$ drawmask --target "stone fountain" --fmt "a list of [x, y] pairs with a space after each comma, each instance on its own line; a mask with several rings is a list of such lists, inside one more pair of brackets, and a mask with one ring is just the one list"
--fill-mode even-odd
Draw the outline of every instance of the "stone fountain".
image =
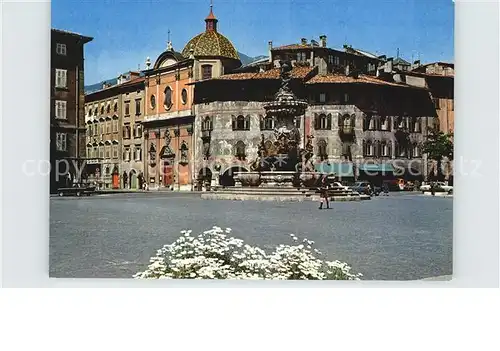
[[307, 102], [296, 98], [290, 87], [292, 67], [290, 61], [280, 61], [281, 71], [280, 75], [281, 85], [273, 101], [266, 104], [264, 108], [268, 117], [273, 117], [275, 122], [274, 135], [270, 143], [266, 141], [262, 133], [257, 156], [251, 166], [251, 172], [239, 172], [234, 177], [237, 185], [244, 186], [279, 187], [297, 188], [303, 186], [313, 186], [317, 178], [314, 172], [314, 167], [311, 161], [313, 155], [312, 136], [307, 137], [307, 144], [301, 149], [302, 139], [299, 129], [300, 121], [308, 106]]
[[[235, 186], [227, 188], [216, 188], [211, 192], [202, 194], [202, 198], [209, 199], [247, 200], [300, 201], [318, 199], [317, 184], [321, 175], [315, 172], [312, 160], [314, 155], [313, 136], [309, 135], [303, 141], [299, 129], [301, 120], [308, 106], [307, 102], [299, 99], [295, 96], [290, 87], [292, 67], [290, 61], [280, 61], [281, 70], [280, 74], [281, 84], [273, 102], [267, 103], [264, 107], [267, 116], [275, 118], [275, 126], [273, 136], [266, 141], [263, 133], [258, 149], [258, 156], [251, 164], [251, 172], [237, 172], [234, 176]], [[353, 192], [340, 187], [332, 190], [336, 195], [332, 196], [332, 200], [360, 200], [360, 196]]]

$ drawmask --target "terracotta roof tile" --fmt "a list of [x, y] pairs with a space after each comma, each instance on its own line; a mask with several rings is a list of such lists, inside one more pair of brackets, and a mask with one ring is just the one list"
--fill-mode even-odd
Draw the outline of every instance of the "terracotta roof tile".
[[252, 79], [253, 75], [254, 77], [256, 73], [252, 72], [248, 72], [250, 73], [242, 73], [228, 74], [221, 76], [215, 79], [222, 80], [243, 80]]
[[379, 79], [375, 77], [365, 75], [361, 75], [357, 78], [347, 76], [340, 74], [328, 74], [326, 75], [317, 75], [308, 81], [306, 84], [319, 84], [326, 83], [349, 84], [371, 84], [392, 86], [407, 87], [407, 85], [390, 82]]
[[285, 45], [277, 47], [272, 48], [272, 50], [295, 50], [307, 48], [310, 48], [311, 46], [310, 44], [306, 45], [298, 44], [288, 44], [290, 45]]
[[[224, 80], [246, 80], [253, 79], [251, 80], [260, 79], [276, 79], [276, 80], [280, 78], [280, 68], [274, 68], [263, 72], [255, 73], [240, 73], [230, 74], [224, 75], [215, 79]], [[303, 79], [307, 77], [307, 75], [315, 68], [307, 67], [294, 67], [291, 73], [291, 77], [297, 79]]]

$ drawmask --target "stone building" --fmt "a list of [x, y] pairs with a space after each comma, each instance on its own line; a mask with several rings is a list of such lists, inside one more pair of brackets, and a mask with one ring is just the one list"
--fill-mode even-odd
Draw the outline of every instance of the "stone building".
[[172, 43], [168, 42], [166, 51], [159, 55], [152, 68], [149, 58], [146, 63], [148, 68], [145, 72], [145, 87], [146, 105], [144, 122], [146, 159], [145, 178], [150, 189], [157, 188], [164, 188], [174, 190], [193, 190], [193, 182], [195, 178], [194, 167], [195, 152], [193, 131], [194, 127], [195, 115], [192, 103], [194, 94], [193, 82], [216, 78], [241, 66], [240, 60], [236, 50], [229, 40], [218, 31], [218, 20], [214, 15], [211, 6], [209, 15], [205, 20], [205, 31], [191, 39], [185, 46], [181, 53], [174, 50]]
[[437, 119], [438, 124], [437, 126], [439, 130], [445, 133], [453, 133], [454, 129], [454, 64], [441, 62], [435, 62], [415, 67], [410, 74], [417, 77], [421, 77], [425, 78], [425, 82], [433, 100], [438, 118]]
[[[428, 125], [432, 125], [435, 115], [430, 97], [427, 89], [415, 87], [395, 81], [393, 75], [377, 67], [371, 76], [350, 67], [352, 62], [348, 60], [343, 72], [335, 65], [329, 65], [328, 54], [313, 57], [315, 64], [302, 64], [300, 60], [293, 60], [291, 87], [297, 97], [308, 101], [309, 105], [304, 116], [297, 122], [302, 136], [302, 148], [311, 135], [317, 171], [332, 172], [344, 178], [361, 179], [369, 178], [379, 183], [385, 177], [396, 177], [414, 178], [423, 174], [422, 147]], [[269, 142], [273, 141], [275, 122], [265, 115], [264, 103], [272, 100], [279, 86], [279, 69], [273, 68], [266, 71], [231, 74], [196, 83], [195, 100], [196, 121], [195, 125], [196, 155], [195, 164], [199, 182], [220, 183], [224, 185], [233, 185], [232, 177], [235, 171], [249, 171], [251, 162], [256, 158], [261, 135]], [[368, 68], [368, 64], [361, 66]]]
[[86, 145], [87, 155], [87, 171], [89, 180], [98, 184], [100, 188], [109, 189], [140, 188], [143, 177], [144, 168], [143, 163], [143, 140], [142, 123], [144, 116], [144, 78], [140, 76], [139, 72], [129, 72], [119, 76], [116, 85], [104, 85], [101, 90], [85, 95], [85, 102], [87, 133]]
[[56, 192], [58, 188], [70, 185], [74, 180], [79, 181], [76, 166], [85, 156], [84, 92], [84, 45], [94, 38], [62, 30], [51, 29], [51, 70], [50, 89], [51, 93], [50, 116], [50, 161], [51, 165], [50, 182], [50, 193]]

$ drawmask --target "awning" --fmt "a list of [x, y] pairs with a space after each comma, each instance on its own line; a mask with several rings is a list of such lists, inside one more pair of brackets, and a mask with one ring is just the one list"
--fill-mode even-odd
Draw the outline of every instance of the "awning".
[[387, 173], [396, 171], [395, 170], [391, 163], [376, 164], [364, 163], [366, 164], [361, 164], [359, 165], [359, 169], [360, 171], [369, 172], [383, 172]]
[[315, 167], [316, 172], [330, 174], [334, 174], [338, 177], [352, 177], [354, 176], [352, 163], [335, 163], [321, 162], [323, 163], [316, 164]]

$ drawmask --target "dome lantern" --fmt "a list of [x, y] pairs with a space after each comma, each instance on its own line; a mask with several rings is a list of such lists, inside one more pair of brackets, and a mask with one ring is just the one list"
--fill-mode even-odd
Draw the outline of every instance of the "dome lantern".
[[217, 24], [218, 20], [217, 19], [213, 13], [213, 4], [211, 0], [210, 8], [210, 12], [206, 19], [205, 18], [206, 26], [206, 31], [217, 31]]

